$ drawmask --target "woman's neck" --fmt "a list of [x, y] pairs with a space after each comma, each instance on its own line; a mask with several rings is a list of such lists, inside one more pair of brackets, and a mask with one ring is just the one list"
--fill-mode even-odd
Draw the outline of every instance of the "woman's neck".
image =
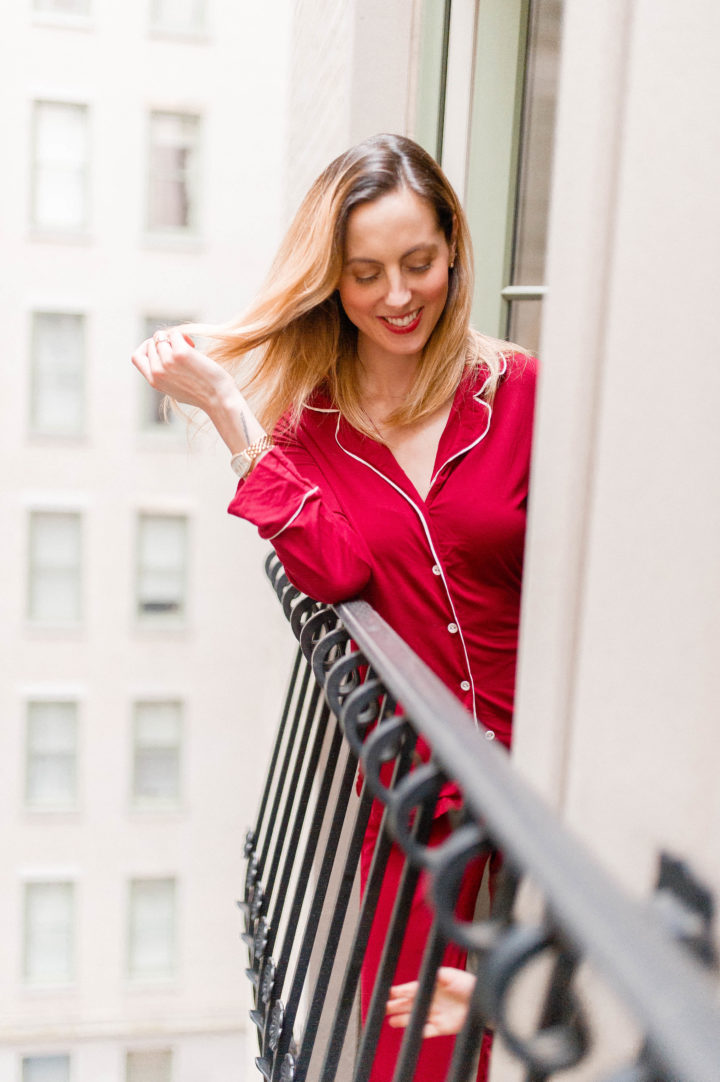
[[416, 378], [419, 365], [419, 358], [415, 356], [388, 356], [381, 358], [371, 355], [362, 356], [358, 355], [359, 375], [359, 386], [362, 401], [367, 405], [386, 406], [391, 410], [397, 408], [400, 402], [406, 399], [411, 390]]

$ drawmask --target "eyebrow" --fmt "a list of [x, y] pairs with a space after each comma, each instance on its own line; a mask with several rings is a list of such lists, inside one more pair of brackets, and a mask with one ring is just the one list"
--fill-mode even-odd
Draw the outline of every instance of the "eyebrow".
[[[433, 242], [429, 242], [431, 243], [418, 245], [410, 249], [401, 255], [401, 261], [420, 251], [425, 251], [431, 254], [435, 254], [438, 249], [438, 245]], [[354, 257], [345, 261], [345, 267], [355, 263], [363, 263], [377, 265], [381, 265], [381, 261], [367, 257]]]

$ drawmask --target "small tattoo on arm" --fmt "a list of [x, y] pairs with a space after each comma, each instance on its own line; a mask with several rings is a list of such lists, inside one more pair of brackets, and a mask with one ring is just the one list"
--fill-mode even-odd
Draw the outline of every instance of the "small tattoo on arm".
[[251, 444], [251, 441], [247, 425], [243, 414], [240, 412], [240, 419], [243, 431], [244, 437], [248, 446]]

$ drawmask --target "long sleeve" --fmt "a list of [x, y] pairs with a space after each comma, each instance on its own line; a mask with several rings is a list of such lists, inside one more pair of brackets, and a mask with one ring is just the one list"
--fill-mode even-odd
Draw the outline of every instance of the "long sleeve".
[[236, 494], [228, 507], [229, 512], [256, 525], [261, 537], [271, 542], [282, 562], [290, 581], [301, 590], [318, 601], [330, 603], [350, 598], [358, 594], [370, 579], [372, 562], [363, 538], [359, 536], [337, 504], [330, 487], [310, 454], [296, 442], [285, 440], [262, 458], [247, 478], [240, 481]]

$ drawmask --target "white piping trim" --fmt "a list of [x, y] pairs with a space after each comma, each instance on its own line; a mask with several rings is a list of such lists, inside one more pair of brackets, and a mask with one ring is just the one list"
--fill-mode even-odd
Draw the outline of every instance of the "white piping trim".
[[339, 416], [335, 434], [336, 443], [345, 454], [363, 464], [374, 472], [399, 493], [413, 508], [417, 514], [422, 524], [428, 545], [436, 564], [440, 569], [442, 580], [461, 642], [472, 692], [472, 705], [473, 715], [476, 725], [478, 724], [475, 702], [475, 687], [464, 637], [441, 562], [435, 550], [427, 523], [421, 510], [409, 496], [397, 485], [380, 471], [365, 460], [349, 451], [339, 441], [339, 427], [341, 418]]
[[276, 533], [265, 539], [271, 541], [278, 537], [283, 532], [284, 532], [300, 514], [308, 498], [319, 491], [319, 486], [316, 486], [305, 493], [298, 508], [297, 509], [290, 518]]
[[340, 412], [339, 408], [323, 408], [312, 406], [307, 404], [302, 408], [311, 410], [315, 412], [326, 413], [338, 413]]
[[[488, 376], [479, 391], [472, 395], [478, 403], [486, 408], [487, 412], [486, 426], [482, 434], [471, 443], [465, 447], [456, 452], [442, 464], [432, 477], [430, 484], [430, 489], [434, 485], [439, 475], [448, 464], [458, 457], [471, 449], [484, 439], [490, 428], [492, 416], [492, 406], [483, 399], [486, 387], [492, 377]], [[501, 354], [502, 362], [502, 367], [499, 373], [499, 377], [504, 376], [507, 370], [507, 362], [505, 354]]]

